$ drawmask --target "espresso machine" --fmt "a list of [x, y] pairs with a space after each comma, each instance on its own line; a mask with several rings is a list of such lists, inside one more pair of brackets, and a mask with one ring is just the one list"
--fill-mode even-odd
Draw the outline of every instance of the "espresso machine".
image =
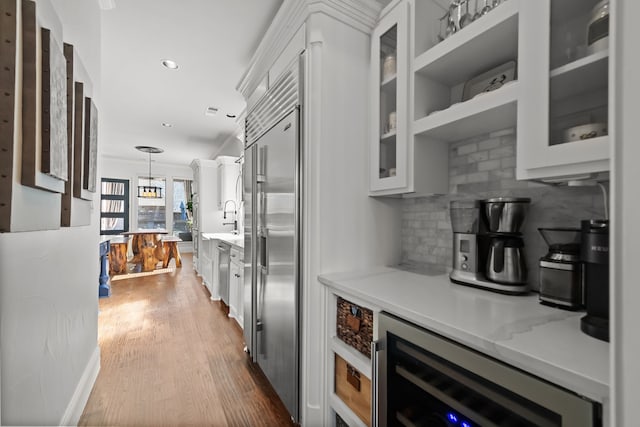
[[450, 201], [450, 214], [453, 232], [453, 268], [449, 279], [454, 283], [482, 288], [497, 292], [509, 294], [523, 294], [529, 291], [526, 265], [523, 252], [524, 244], [520, 231], [531, 200], [527, 198], [493, 198], [482, 200]]

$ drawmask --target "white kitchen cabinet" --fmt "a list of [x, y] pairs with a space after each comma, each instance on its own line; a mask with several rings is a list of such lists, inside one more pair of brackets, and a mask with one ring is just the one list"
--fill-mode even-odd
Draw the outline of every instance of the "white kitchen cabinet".
[[[536, 3], [536, 13], [535, 22], [526, 22], [533, 27], [521, 41], [522, 48], [527, 50], [529, 63], [522, 65], [535, 67], [538, 73], [544, 72], [544, 78], [529, 79], [530, 84], [522, 88], [524, 95], [518, 111], [519, 129], [517, 147], [517, 178], [550, 181], [575, 177], [587, 177], [593, 174], [609, 171], [610, 138], [608, 134], [609, 125], [612, 121], [609, 104], [610, 71], [611, 67], [609, 41], [614, 35], [598, 40], [588, 47], [588, 25], [594, 8], [599, 0], [545, 0]], [[578, 131], [571, 137], [567, 129], [577, 126], [601, 122], [606, 132]], [[600, 25], [608, 26], [608, 17]]]
[[348, 366], [356, 370], [361, 381], [371, 382], [372, 376], [372, 360], [355, 348], [339, 338], [337, 331], [338, 303], [338, 298], [342, 297], [348, 303], [361, 309], [371, 310], [373, 314], [374, 330], [376, 329], [377, 319], [380, 310], [369, 303], [365, 303], [358, 298], [348, 294], [340, 294], [327, 289], [326, 336], [326, 348], [327, 366], [326, 377], [328, 406], [328, 416], [330, 420], [335, 420], [336, 414], [350, 426], [366, 427], [370, 425], [362, 417], [362, 412], [359, 416], [354, 410], [353, 402], [345, 402], [338, 394], [336, 387], [336, 355], [344, 360]]
[[370, 189], [372, 193], [394, 190], [401, 191], [408, 189], [411, 184], [408, 167], [409, 154], [408, 131], [408, 80], [409, 76], [408, 37], [409, 4], [403, 1], [390, 9], [380, 20], [372, 35], [371, 65], [372, 101], [372, 135], [370, 151], [371, 158]]
[[306, 26], [303, 24], [297, 31], [280, 54], [269, 70], [268, 75], [268, 80], [270, 85], [276, 82], [277, 80], [284, 71], [289, 68], [290, 64], [298, 58], [301, 52], [305, 51], [306, 37]]
[[202, 282], [205, 287], [212, 293], [213, 281], [212, 258], [213, 258], [215, 242], [213, 239], [203, 236], [199, 260], [200, 258], [200, 269], [198, 271], [202, 277]]
[[[421, 195], [448, 193], [448, 164], [450, 143], [517, 126], [517, 106], [522, 94], [520, 90], [522, 75], [498, 89], [473, 97], [466, 95], [465, 88], [467, 82], [492, 69], [512, 61], [518, 64], [527, 53], [520, 48], [519, 38], [524, 27], [521, 22], [534, 18], [533, 5], [517, 0], [504, 2], [490, 12], [442, 41], [440, 34], [440, 19], [443, 13], [441, 5], [434, 0], [405, 0], [392, 3], [382, 12], [379, 27], [383, 29], [390, 25], [386, 21], [400, 11], [408, 11], [408, 54], [404, 62], [408, 70], [408, 88], [406, 94], [408, 105], [407, 117], [409, 130], [405, 136], [396, 135], [396, 144], [406, 145], [407, 160], [402, 159], [405, 171], [400, 171], [396, 166], [396, 176], [407, 176], [405, 186], [379, 191], [372, 186], [372, 195]], [[380, 169], [372, 157], [371, 174]], [[377, 43], [375, 36], [372, 41], [375, 50]], [[402, 57], [398, 55], [398, 71]]]
[[[609, 139], [607, 135], [567, 143], [562, 131], [570, 127], [591, 122], [608, 124], [611, 120], [608, 107], [609, 53], [607, 46], [591, 53], [586, 47], [587, 23], [597, 0], [543, 0], [535, 2], [520, 0], [504, 1], [485, 15], [443, 40], [439, 20], [444, 12], [435, 0], [403, 0], [392, 2], [382, 13], [372, 38], [372, 137], [370, 175], [370, 195], [426, 195], [448, 193], [448, 152], [450, 143], [507, 129], [515, 129], [517, 134], [517, 178], [541, 180], [584, 176], [609, 170]], [[470, 97], [467, 90], [477, 77], [499, 66], [512, 67], [515, 62], [515, 77], [497, 89]], [[397, 43], [397, 77], [387, 82], [384, 78], [384, 43], [390, 40]], [[396, 132], [387, 133], [389, 102], [396, 107]], [[402, 55], [404, 30], [408, 26], [408, 55]], [[408, 86], [402, 82], [403, 72], [408, 67]], [[400, 117], [406, 99], [408, 103], [407, 117]], [[394, 169], [395, 176], [389, 178], [387, 169]], [[403, 132], [404, 120], [408, 121], [408, 132]]]
[[[193, 170], [193, 185], [192, 189], [193, 193], [193, 259], [194, 267], [198, 274], [202, 275], [206, 264], [203, 264], [200, 252], [205, 249], [203, 243], [203, 233], [209, 233], [217, 231], [222, 231], [222, 225], [212, 213], [216, 211], [217, 191], [217, 162], [212, 160], [195, 159], [190, 165]], [[208, 269], [210, 257], [206, 263]]]
[[244, 314], [244, 269], [243, 252], [235, 247], [232, 247], [230, 255], [229, 292], [229, 317], [234, 318], [241, 328], [243, 328]]
[[[232, 213], [237, 210], [237, 204], [241, 198], [240, 193], [242, 190], [241, 173], [240, 164], [237, 162], [238, 158], [229, 156], [221, 156], [215, 159], [218, 163], [217, 170], [217, 210], [225, 210], [231, 215], [226, 217], [232, 221], [236, 218]], [[225, 202], [227, 205], [225, 209]]]
[[210, 293], [210, 299], [214, 301], [220, 300], [219, 266], [220, 260], [220, 252], [218, 248], [218, 239], [212, 241], [212, 255], [211, 259], [212, 267], [212, 275], [213, 279], [211, 288], [209, 289]]

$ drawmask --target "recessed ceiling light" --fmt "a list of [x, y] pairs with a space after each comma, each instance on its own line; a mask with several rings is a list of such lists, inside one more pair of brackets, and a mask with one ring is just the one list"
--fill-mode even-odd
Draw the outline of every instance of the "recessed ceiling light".
[[236, 118], [237, 116], [233, 114], [226, 114], [226, 117], [231, 118]]
[[169, 128], [174, 126], [170, 123], [164, 122], [162, 124], [163, 127], [166, 127]]
[[163, 59], [162, 61], [162, 65], [169, 69], [170, 69], [174, 70], [179, 68], [178, 64], [174, 61], [169, 59]]

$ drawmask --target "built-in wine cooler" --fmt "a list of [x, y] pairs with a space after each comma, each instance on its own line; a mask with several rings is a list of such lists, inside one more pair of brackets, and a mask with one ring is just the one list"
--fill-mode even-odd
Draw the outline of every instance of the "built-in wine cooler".
[[483, 427], [549, 427], [554, 426], [573, 427], [602, 426], [602, 418], [600, 405], [540, 379], [392, 316], [382, 313], [379, 318], [379, 340], [374, 343], [373, 361], [374, 365], [373, 386], [374, 390], [373, 409], [374, 426]]

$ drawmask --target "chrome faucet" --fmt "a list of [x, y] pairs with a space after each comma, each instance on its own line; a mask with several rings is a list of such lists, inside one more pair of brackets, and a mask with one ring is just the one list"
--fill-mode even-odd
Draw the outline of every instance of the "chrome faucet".
[[[223, 208], [223, 219], [226, 219], [227, 213], [228, 212], [233, 212], [235, 218], [233, 222], [223, 222], [222, 226], [223, 225], [233, 225], [233, 229], [231, 233], [236, 234], [238, 233], [237, 220], [237, 206], [235, 201], [230, 199], [230, 200], [225, 201]], [[234, 205], [234, 210], [232, 211], [227, 211], [227, 204], [231, 201]]]

